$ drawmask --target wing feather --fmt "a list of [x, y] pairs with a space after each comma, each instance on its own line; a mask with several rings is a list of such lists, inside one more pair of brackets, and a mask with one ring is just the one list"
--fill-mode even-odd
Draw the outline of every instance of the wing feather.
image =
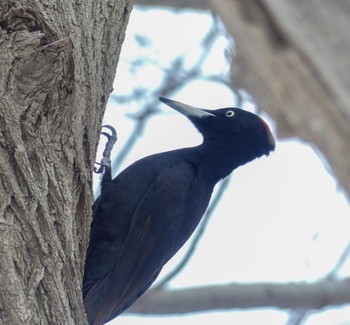
[[[208, 203], [211, 192], [192, 193], [191, 199], [188, 197], [194, 182], [198, 182], [196, 169], [190, 164], [184, 161], [164, 169], [156, 175], [147, 189], [139, 199], [133, 211], [129, 226], [128, 232], [120, 246], [119, 256], [110, 256], [113, 265], [99, 275], [99, 279], [95, 281], [86, 294], [84, 302], [89, 318], [90, 324], [100, 324], [117, 316], [133, 303], [153, 282], [163, 266], [176, 252], [188, 238], [199, 221]], [[94, 217], [95, 227], [98, 227], [98, 215]], [[117, 208], [111, 207], [112, 211], [116, 213]], [[188, 218], [194, 219], [190, 223]], [[196, 196], [200, 199], [192, 199]], [[191, 207], [187, 204], [191, 201]], [[102, 199], [99, 205], [103, 204]]]

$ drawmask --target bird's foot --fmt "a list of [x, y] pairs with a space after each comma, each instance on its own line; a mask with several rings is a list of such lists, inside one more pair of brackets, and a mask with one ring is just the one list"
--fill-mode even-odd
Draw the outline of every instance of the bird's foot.
[[106, 132], [101, 132], [102, 135], [106, 136], [108, 140], [106, 144], [105, 149], [103, 152], [103, 157], [100, 162], [96, 162], [94, 163], [101, 166], [99, 168], [95, 167], [94, 168], [94, 172], [99, 174], [103, 172], [106, 168], [111, 168], [111, 160], [110, 158], [113, 147], [117, 140], [117, 136], [116, 131], [112, 126], [108, 125], [105, 125], [101, 128], [106, 128], [110, 130], [112, 134], [110, 134]]

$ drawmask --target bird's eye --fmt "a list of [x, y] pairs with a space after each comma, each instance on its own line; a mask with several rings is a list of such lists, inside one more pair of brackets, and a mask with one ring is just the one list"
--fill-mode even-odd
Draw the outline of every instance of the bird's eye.
[[232, 110], [228, 111], [227, 111], [225, 115], [228, 117], [233, 117], [235, 115], [234, 111], [230, 111]]

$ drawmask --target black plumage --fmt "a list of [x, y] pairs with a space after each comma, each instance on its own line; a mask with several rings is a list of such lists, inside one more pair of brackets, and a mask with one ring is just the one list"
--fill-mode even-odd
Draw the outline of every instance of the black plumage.
[[215, 110], [202, 110], [168, 99], [160, 97], [161, 101], [188, 117], [203, 136], [203, 143], [197, 147], [181, 149], [152, 155], [135, 162], [111, 181], [111, 168], [107, 168], [101, 184], [101, 194], [93, 204], [93, 221], [91, 226], [90, 243], [87, 254], [83, 287], [84, 304], [90, 325], [102, 324], [116, 317], [137, 300], [155, 280], [165, 263], [172, 257], [187, 240], [198, 224], [209, 202], [212, 191], [217, 182], [228, 175], [236, 168], [258, 157], [269, 154], [275, 148], [274, 139], [266, 123], [255, 114], [236, 108], [227, 108]]

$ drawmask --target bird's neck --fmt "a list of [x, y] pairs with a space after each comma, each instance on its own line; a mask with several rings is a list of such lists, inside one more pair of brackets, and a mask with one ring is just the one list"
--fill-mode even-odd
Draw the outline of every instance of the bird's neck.
[[193, 159], [195, 159], [195, 163], [199, 165], [202, 172], [210, 179], [215, 183], [229, 175], [233, 170], [251, 160], [243, 154], [241, 150], [231, 145], [224, 146], [226, 145], [215, 146], [209, 143], [204, 143], [197, 147], [193, 149], [193, 154], [194, 152]]

